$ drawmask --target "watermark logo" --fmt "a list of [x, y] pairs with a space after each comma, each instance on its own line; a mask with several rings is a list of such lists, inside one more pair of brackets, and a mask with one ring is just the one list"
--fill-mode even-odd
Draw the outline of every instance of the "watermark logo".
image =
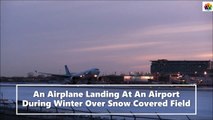
[[207, 2], [202, 2], [202, 11], [207, 12], [212, 12], [213, 10], [213, 2], [211, 2], [205, 1]]

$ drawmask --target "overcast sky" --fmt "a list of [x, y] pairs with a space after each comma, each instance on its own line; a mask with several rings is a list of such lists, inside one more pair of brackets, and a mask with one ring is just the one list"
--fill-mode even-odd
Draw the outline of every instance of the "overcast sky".
[[72, 72], [76, 72], [95, 67], [100, 68], [102, 73], [117, 73], [133, 71], [137, 71], [150, 72], [150, 60], [164, 59], [173, 60], [211, 60], [212, 38], [212, 13], [202, 12], [201, 2], [197, 1], [180, 2], [176, 1], [171, 2], [165, 1], [153, 2], [143, 1], [136, 1], [132, 2], [126, 1], [115, 1], [117, 2], [103, 1], [99, 2], [95, 1], [37, 1], [32, 1], [28, 2], [24, 1], [1, 1], [1, 75], [6, 76], [26, 76], [26, 73], [36, 70], [45, 72], [60, 73], [64, 73], [64, 65], [67, 64]]

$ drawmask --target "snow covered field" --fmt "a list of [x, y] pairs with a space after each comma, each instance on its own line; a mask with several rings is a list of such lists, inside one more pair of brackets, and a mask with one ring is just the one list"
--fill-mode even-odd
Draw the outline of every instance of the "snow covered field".
[[[213, 95], [212, 89], [201, 89], [203, 90], [198, 89], [198, 111], [197, 115], [194, 115], [190, 116], [190, 119], [198, 119], [209, 120], [213, 119], [212, 112], [213, 114], [212, 105], [212, 93]], [[32, 91], [38, 90], [41, 91], [46, 91], [46, 92], [50, 90], [63, 91], [69, 90], [70, 91], [81, 91], [83, 92], [87, 90], [92, 91], [101, 91], [104, 89], [98, 88], [81, 88], [75, 89], [77, 88], [63, 87], [56, 87], [52, 88], [38, 87], [28, 87], [19, 90], [20, 95], [19, 96], [19, 100], [27, 99], [31, 99], [33, 102], [32, 95]], [[15, 102], [16, 97], [15, 92], [16, 94], [15, 85], [9, 84], [1, 84], [1, 88], [0, 90], [2, 94], [4, 99], [14, 100]], [[134, 107], [111, 107], [111, 109], [107, 108], [108, 109], [112, 112], [126, 113], [130, 113], [130, 111], [134, 113], [142, 110], [141, 109], [140, 107], [132, 109]], [[158, 113], [168, 113], [172, 111], [173, 112], [179, 112], [179, 109], [175, 110], [171, 108], [164, 109], [162, 110], [161, 108], [157, 109], [154, 106], [153, 108], [149, 107], [150, 108], [146, 108], [146, 112], [148, 111], [152, 112], [154, 111]], [[185, 90], [180, 90], [183, 98], [186, 99], [194, 98], [194, 90], [192, 89], [183, 89]], [[89, 109], [94, 112], [105, 112], [107, 113], [106, 107], [90, 107]], [[164, 116], [164, 115], [160, 117], [162, 118], [175, 119], [187, 119], [186, 116]], [[190, 107], [189, 109], [181, 110], [181, 111], [186, 113], [189, 112], [193, 113], [194, 109], [194, 107]], [[115, 92], [115, 91], [120, 93], [124, 90], [122, 89], [106, 89], [110, 92], [111, 91]], [[83, 110], [87, 111], [87, 107], [76, 107], [75, 109]], [[80, 98], [76, 98], [72, 100], [80, 101], [84, 101], [85, 99]], [[160, 90], [162, 91], [169, 92], [173, 91], [177, 91], [177, 89], [171, 90], [172, 89], [166, 90]], [[52, 101], [52, 98], [46, 98], [42, 100], [45, 101]], [[105, 98], [100, 98], [99, 101], [107, 101], [107, 99]], [[125, 98], [125, 101], [132, 101], [132, 98]], [[92, 100], [97, 101], [97, 98], [90, 98], [91, 102]], [[136, 87], [135, 89], [131, 89], [131, 91], [139, 90]], [[120, 98], [119, 101], [124, 101], [124, 98]], [[143, 101], [146, 101], [146, 99], [150, 101], [150, 99], [144, 98]], [[143, 91], [148, 92], [149, 90], [150, 89], [144, 90], [143, 88]], [[153, 98], [153, 101], [156, 101], [156, 98]], [[113, 98], [114, 101], [118, 101], [118, 100]], [[65, 98], [65, 100], [68, 99], [69, 98]], [[111, 99], [113, 99], [112, 98], [108, 98]]]

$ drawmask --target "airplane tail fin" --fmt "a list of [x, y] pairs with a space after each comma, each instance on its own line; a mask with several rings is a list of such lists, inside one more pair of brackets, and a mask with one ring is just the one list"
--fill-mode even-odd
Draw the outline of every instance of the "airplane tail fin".
[[65, 73], [67, 76], [71, 76], [71, 74], [66, 64], [65, 67]]

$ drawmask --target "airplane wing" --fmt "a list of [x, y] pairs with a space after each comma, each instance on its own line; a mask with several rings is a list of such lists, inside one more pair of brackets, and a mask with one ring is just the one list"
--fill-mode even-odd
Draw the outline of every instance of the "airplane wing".
[[37, 69], [35, 72], [39, 74], [50, 75], [51, 76], [65, 78], [71, 78], [74, 73], [70, 73], [69, 69], [68, 69], [67, 65], [63, 66], [65, 67], [65, 74], [57, 74], [49, 73], [41, 72], [37, 72]]
[[60, 74], [55, 74], [42, 72], [36, 72], [39, 74], [50, 75], [51, 76], [65, 78], [70, 78], [72, 76], [68, 75]]

